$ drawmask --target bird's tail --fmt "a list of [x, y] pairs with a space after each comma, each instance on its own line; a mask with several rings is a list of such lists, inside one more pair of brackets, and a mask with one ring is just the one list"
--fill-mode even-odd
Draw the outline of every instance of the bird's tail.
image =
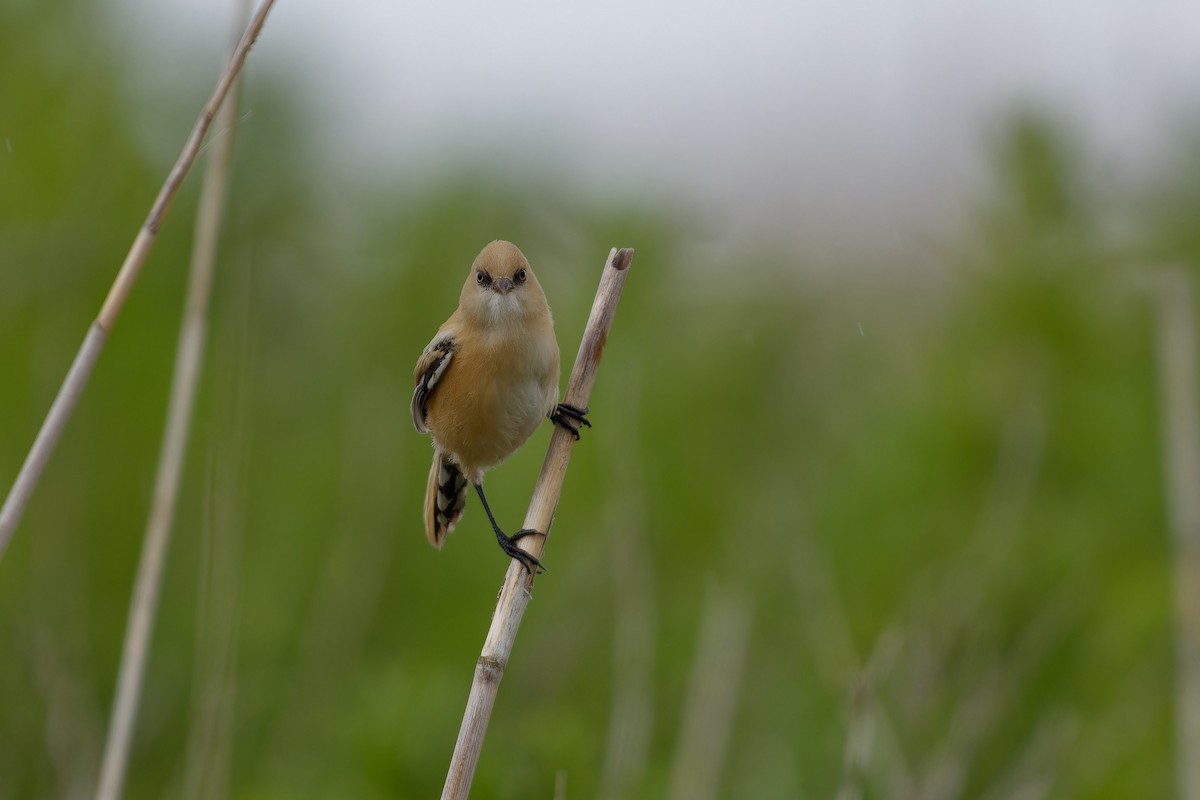
[[425, 530], [430, 543], [436, 548], [441, 548], [447, 535], [462, 516], [466, 501], [468, 482], [456, 464], [442, 451], [436, 449], [428, 479], [424, 510]]

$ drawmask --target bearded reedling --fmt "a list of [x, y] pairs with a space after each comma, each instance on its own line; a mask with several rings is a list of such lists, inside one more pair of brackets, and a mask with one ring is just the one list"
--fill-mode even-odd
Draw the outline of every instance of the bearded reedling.
[[567, 429], [578, 439], [580, 425], [590, 426], [587, 410], [558, 402], [560, 358], [548, 302], [526, 258], [514, 244], [498, 240], [487, 245], [475, 260], [460, 295], [459, 306], [425, 348], [416, 366], [411, 412], [417, 432], [431, 434], [435, 450], [424, 503], [425, 530], [430, 543], [439, 550], [464, 511], [468, 483], [475, 488], [502, 550], [529, 571], [542, 566], [536, 557], [517, 546], [518, 539], [542, 532], [524, 528], [508, 537], [498, 525], [489, 506], [482, 485], [484, 473], [511, 455], [529, 438], [544, 417]]

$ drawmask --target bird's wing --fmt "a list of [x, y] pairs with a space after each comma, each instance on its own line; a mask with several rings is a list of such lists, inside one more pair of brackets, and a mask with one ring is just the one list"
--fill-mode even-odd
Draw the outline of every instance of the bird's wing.
[[429, 432], [425, 422], [428, 400], [436, 385], [450, 363], [457, 347], [456, 339], [452, 331], [440, 331], [424, 350], [414, 370], [415, 386], [410, 408], [415, 428], [420, 433]]

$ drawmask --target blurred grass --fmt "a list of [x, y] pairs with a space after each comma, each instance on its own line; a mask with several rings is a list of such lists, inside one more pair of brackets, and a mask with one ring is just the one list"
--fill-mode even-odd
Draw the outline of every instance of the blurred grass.
[[[997, 147], [993, 193], [979, 200], [976, 224], [948, 245], [941, 271], [903, 279], [867, 268], [831, 274], [772, 241], [730, 263], [697, 240], [697, 222], [660, 208], [578, 196], [545, 175], [520, 181], [478, 164], [416, 192], [318, 181], [293, 133], [302, 126], [283, 82], [251, 77], [216, 299], [214, 334], [128, 781], [129, 798], [184, 794], [196, 687], [211, 679], [220, 642], [230, 644], [232, 712], [194, 752], [208, 792], [244, 798], [432, 796], [441, 784], [503, 565], [474, 503], [441, 554], [423, 544], [418, 512], [430, 450], [406, 420], [412, 363], [453, 304], [470, 259], [488, 239], [512, 238], [528, 253], [553, 304], [565, 361], [571, 361], [607, 248], [634, 245], [638, 253], [591, 407], [597, 426], [575, 452], [543, 578], [509, 668], [474, 787], [479, 797], [548, 796], [561, 769], [573, 798], [599, 787], [614, 686], [614, 548], [635, 543], [649, 576], [651, 726], [646, 768], [634, 797], [666, 792], [706, 593], [713, 584], [739, 591], [753, 609], [748, 651], [720, 797], [832, 796], [840, 783], [847, 730], [859, 720], [850, 693], [885, 633], [897, 644], [868, 687], [877, 721], [874, 754], [862, 776], [866, 796], [1002, 796], [1040, 776], [1062, 797], [1167, 797], [1171, 792], [1171, 620], [1149, 312], [1138, 261], [1198, 258], [1195, 143], [1181, 142], [1180, 169], [1158, 179], [1132, 245], [1115, 255], [1073, 138], [1035, 115], [1015, 114]], [[178, 204], [0, 570], [0, 797], [86, 795], [95, 778], [157, 450], [184, 278], [194, 187]], [[131, 124], [147, 106], [122, 95], [119, 50], [88, 32], [91, 11], [18, 4], [0, 9], [0, 186], [0, 477], [8, 486], [166, 168], [135, 148]], [[521, 518], [549, 429], [488, 478], [499, 519]], [[178, 109], [180, 137], [195, 111]], [[85, 49], [64, 60], [61, 40]]]

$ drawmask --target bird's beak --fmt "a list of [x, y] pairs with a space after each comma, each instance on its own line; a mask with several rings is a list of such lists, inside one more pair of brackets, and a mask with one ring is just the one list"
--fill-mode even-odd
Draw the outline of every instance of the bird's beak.
[[500, 277], [493, 282], [492, 286], [493, 290], [502, 295], [505, 295], [511, 291], [514, 287], [512, 280], [506, 277]]

